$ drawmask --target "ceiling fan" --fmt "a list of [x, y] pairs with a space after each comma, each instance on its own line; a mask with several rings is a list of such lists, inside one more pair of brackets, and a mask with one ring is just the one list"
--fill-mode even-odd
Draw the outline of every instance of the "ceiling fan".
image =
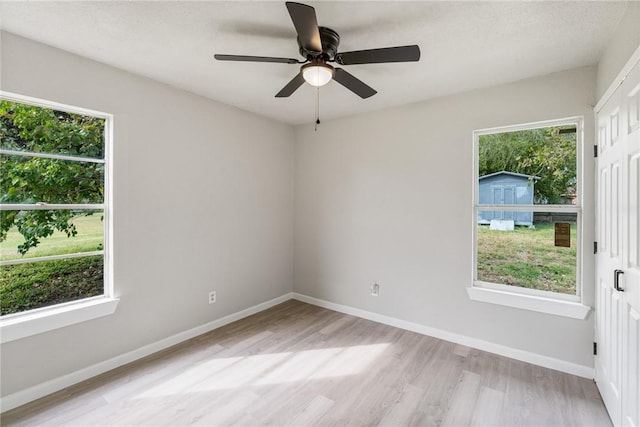
[[296, 91], [305, 81], [314, 86], [323, 86], [333, 79], [362, 98], [369, 98], [378, 92], [340, 67], [333, 67], [329, 63], [344, 65], [402, 62], [418, 61], [420, 57], [420, 48], [416, 45], [402, 46], [346, 52], [338, 52], [340, 37], [338, 33], [330, 28], [318, 26], [314, 7], [294, 2], [286, 2], [286, 6], [296, 29], [300, 55], [304, 57], [303, 61], [291, 58], [216, 54], [214, 59], [226, 61], [265, 62], [275, 63], [302, 64], [300, 72], [274, 96], [279, 97], [288, 97]]

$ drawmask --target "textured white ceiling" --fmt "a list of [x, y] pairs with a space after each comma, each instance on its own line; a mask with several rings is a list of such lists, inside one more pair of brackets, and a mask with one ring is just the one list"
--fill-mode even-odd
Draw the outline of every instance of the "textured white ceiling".
[[[412, 44], [419, 44], [422, 54], [420, 62], [344, 66], [349, 71], [379, 92], [364, 101], [334, 81], [319, 90], [321, 118], [329, 119], [388, 107], [596, 63], [607, 40], [611, 37], [627, 6], [626, 2], [575, 1], [549, 2], [372, 2], [358, 1], [336, 2], [314, 1], [305, 3], [315, 7], [319, 25], [335, 29], [341, 36], [340, 51], [345, 51]], [[0, 3], [1, 24], [4, 30], [38, 41], [250, 111], [290, 124], [313, 122], [315, 113], [315, 89], [305, 84], [289, 98], [276, 99], [274, 95], [298, 72], [298, 66], [286, 64], [225, 62], [213, 60], [213, 53], [299, 58], [295, 31], [283, 2], [202, 1], [128, 2], [97, 1], [79, 2], [4, 2]]]

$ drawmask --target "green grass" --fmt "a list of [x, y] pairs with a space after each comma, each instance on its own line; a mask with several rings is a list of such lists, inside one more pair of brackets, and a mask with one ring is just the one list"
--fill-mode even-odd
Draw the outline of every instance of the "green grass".
[[[103, 294], [103, 256], [92, 256], [88, 257], [74, 258], [9, 265], [0, 267], [0, 316], [72, 301]], [[89, 216], [82, 216], [72, 219], [79, 233], [73, 237], [67, 237], [65, 233], [57, 232], [42, 241], [38, 246], [29, 250], [23, 257], [17, 251], [17, 246], [25, 241], [15, 228], [9, 230], [7, 237], [0, 245], [0, 260], [8, 260], [74, 253], [88, 252], [103, 249], [103, 226], [101, 211]]]
[[478, 279], [484, 281], [528, 288], [570, 294], [576, 294], [576, 258], [577, 236], [575, 223], [571, 227], [571, 248], [554, 247], [554, 225], [550, 223], [538, 223], [535, 228], [518, 227], [513, 231], [504, 231], [490, 230], [485, 226], [478, 226], [478, 254], [477, 271]]
[[103, 223], [101, 220], [102, 212], [97, 212], [90, 216], [82, 216], [74, 218], [73, 222], [76, 226], [78, 233], [75, 237], [69, 237], [64, 233], [56, 232], [51, 236], [42, 240], [38, 246], [29, 250], [23, 257], [17, 251], [17, 246], [24, 242], [22, 235], [14, 228], [10, 229], [5, 240], [0, 243], [0, 260], [8, 260], [74, 253], [84, 252], [88, 252], [102, 249], [103, 241]]
[[5, 315], [76, 300], [103, 294], [103, 256], [98, 256], [56, 260], [3, 266], [0, 270], [0, 315]]

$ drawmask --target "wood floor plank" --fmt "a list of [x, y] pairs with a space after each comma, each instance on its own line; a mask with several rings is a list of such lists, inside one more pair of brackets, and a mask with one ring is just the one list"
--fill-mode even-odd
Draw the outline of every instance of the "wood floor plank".
[[441, 425], [449, 410], [449, 403], [456, 387], [462, 376], [465, 360], [453, 354], [454, 344], [438, 340], [436, 345], [425, 359], [424, 368], [413, 384], [424, 387], [425, 392], [411, 423], [419, 425]]
[[558, 372], [292, 300], [107, 373], [1, 415], [0, 422], [3, 426], [348, 426], [355, 425], [380, 426], [570, 426], [609, 426], [610, 422], [593, 381]]
[[297, 414], [283, 425], [290, 427], [301, 426], [307, 426], [312, 425], [332, 408], [335, 403], [334, 401], [321, 395], [316, 396], [309, 404], [301, 409]]
[[448, 410], [442, 424], [444, 426], [464, 426], [472, 424], [472, 418], [480, 390], [481, 376], [477, 374], [467, 371], [463, 371], [459, 381], [453, 393], [450, 401]]
[[503, 392], [482, 386], [479, 393], [471, 418], [468, 424], [474, 426], [500, 426], [500, 413], [504, 405], [505, 395]]
[[379, 423], [380, 426], [390, 427], [397, 426], [405, 426], [410, 424], [410, 418], [421, 400], [424, 389], [408, 384], [401, 395], [396, 401], [394, 405], [390, 407]]

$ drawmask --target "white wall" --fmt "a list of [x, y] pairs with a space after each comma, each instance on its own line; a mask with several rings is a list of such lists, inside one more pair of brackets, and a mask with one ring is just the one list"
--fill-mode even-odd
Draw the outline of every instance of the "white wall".
[[597, 85], [597, 98], [599, 100], [608, 88], [632, 54], [640, 45], [640, 1], [630, 1], [627, 7], [627, 10], [625, 14], [617, 28], [615, 33], [606, 46], [598, 64]]
[[[292, 185], [293, 131], [290, 127], [55, 49], [6, 33], [1, 34], [1, 86], [3, 90], [111, 113], [115, 115], [114, 182], [115, 290], [121, 301], [116, 314], [2, 345], [1, 386], [3, 396], [69, 373], [290, 292], [292, 288], [293, 226]], [[217, 290], [218, 304], [207, 305], [208, 290]]]
[[[472, 130], [581, 115], [585, 120], [587, 154], [593, 144], [593, 106], [595, 99], [596, 70], [593, 66], [344, 119], [323, 122], [316, 133], [312, 124], [297, 127], [295, 154], [295, 239], [294, 290], [302, 294], [439, 329], [592, 368], [593, 314], [583, 321], [468, 300], [466, 289], [472, 282]], [[585, 163], [584, 210], [585, 247], [584, 256], [585, 303], [594, 304], [594, 258], [590, 251], [594, 227], [593, 160], [587, 156]], [[369, 285], [376, 280], [381, 286], [379, 298], [369, 296]]]

